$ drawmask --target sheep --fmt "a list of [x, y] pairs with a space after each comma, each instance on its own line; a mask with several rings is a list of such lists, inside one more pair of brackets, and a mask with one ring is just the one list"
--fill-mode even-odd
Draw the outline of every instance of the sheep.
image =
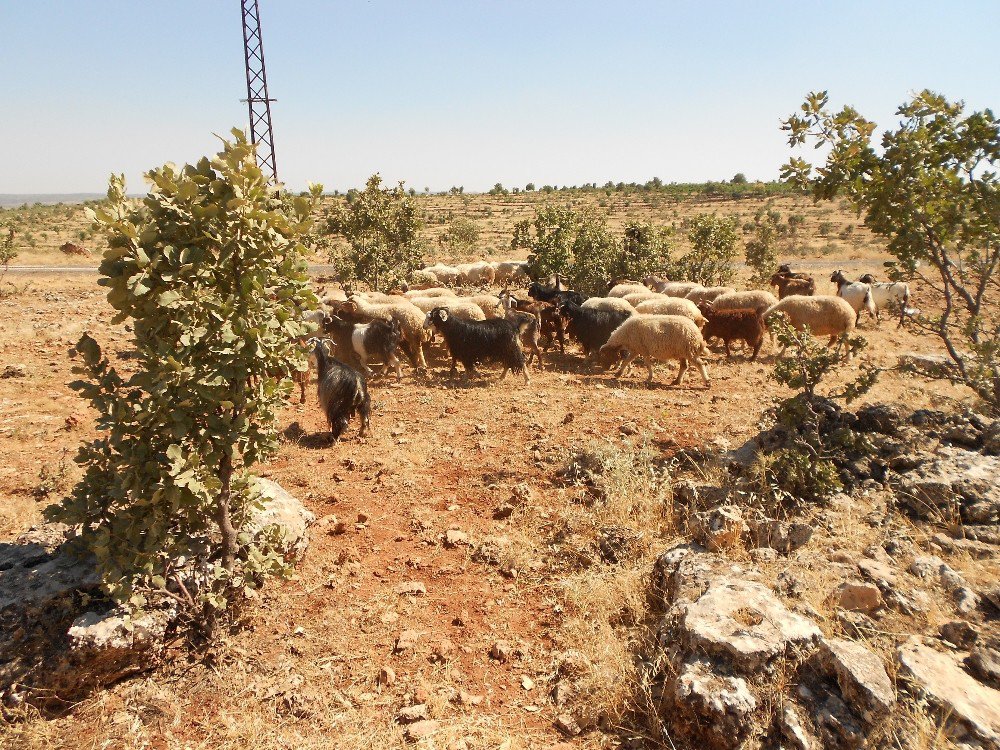
[[458, 272], [458, 277], [457, 282], [462, 285], [476, 287], [486, 287], [492, 285], [495, 279], [495, 272], [492, 266], [483, 260], [471, 263], [461, 264], [457, 266]]
[[872, 274], [866, 274], [860, 277], [859, 281], [869, 285], [876, 312], [876, 320], [880, 322], [879, 313], [880, 309], [898, 305], [900, 309], [900, 315], [898, 328], [903, 325], [906, 315], [910, 313], [909, 305], [910, 299], [910, 290], [908, 284], [901, 282], [877, 282]]
[[640, 292], [635, 292], [628, 294], [623, 297], [628, 303], [634, 307], [642, 302], [650, 300], [663, 300], [668, 298], [668, 296], [653, 291], [647, 290]]
[[469, 301], [479, 306], [487, 319], [494, 318], [504, 318], [505, 309], [496, 295], [484, 294], [478, 294], [467, 299]]
[[448, 285], [452, 285], [456, 283], [460, 274], [456, 267], [438, 263], [432, 266], [427, 267], [422, 270], [433, 274], [440, 284]]
[[752, 290], [748, 291], [739, 291], [721, 295], [712, 302], [714, 310], [724, 310], [747, 309], [756, 310], [762, 313], [772, 306], [777, 304], [778, 300], [773, 294], [762, 290]]
[[860, 282], [851, 282], [842, 271], [838, 269], [831, 276], [829, 280], [837, 285], [837, 295], [847, 301], [855, 311], [857, 324], [860, 320], [861, 309], [866, 309], [873, 318], [876, 312], [870, 286]]
[[394, 320], [387, 322], [376, 320], [363, 324], [347, 322], [334, 315], [327, 315], [323, 324], [323, 332], [333, 341], [337, 352], [350, 366], [360, 368], [367, 379], [373, 375], [368, 363], [374, 359], [379, 359], [383, 364], [381, 374], [386, 375], [391, 367], [395, 371], [397, 382], [401, 381], [401, 367], [396, 351], [402, 338], [398, 323]]
[[413, 289], [405, 291], [403, 296], [407, 298], [420, 297], [455, 297], [455, 292], [451, 289], [440, 287], [433, 287], [425, 289]]
[[730, 340], [742, 340], [753, 350], [750, 360], [756, 360], [763, 341], [766, 327], [760, 311], [747, 309], [739, 310], [715, 310], [711, 303], [703, 303], [697, 307], [707, 320], [702, 330], [702, 335], [707, 342], [716, 337], [723, 339], [727, 359], [731, 359]]
[[633, 306], [626, 300], [620, 297], [591, 297], [584, 301], [581, 306], [586, 309], [590, 309], [613, 310], [627, 313], [631, 315], [635, 313]]
[[426, 286], [430, 287], [439, 285], [441, 283], [438, 277], [433, 271], [426, 269], [421, 269], [413, 272], [410, 277], [412, 284], [407, 287], [407, 289], [414, 288], [418, 288], [421, 286]]
[[621, 365], [615, 376], [620, 377], [633, 360], [640, 356], [644, 358], [648, 369], [647, 383], [653, 381], [653, 361], [680, 360], [680, 370], [671, 385], [680, 385], [688, 366], [688, 360], [693, 361], [698, 368], [705, 386], [709, 387], [708, 373], [702, 358], [708, 351], [700, 331], [690, 319], [680, 316], [645, 316], [641, 315], [627, 319], [612, 333], [607, 342], [600, 350], [599, 357], [602, 365], [606, 370], [621, 359]]
[[491, 263], [494, 269], [495, 275], [494, 279], [495, 283], [499, 285], [528, 279], [527, 272], [527, 261], [500, 261]]
[[815, 292], [815, 281], [810, 277], [803, 277], [804, 275], [793, 276], [789, 273], [787, 274], [779, 272], [772, 275], [769, 284], [778, 288], [779, 294], [779, 299], [794, 295], [803, 296], [812, 296]]
[[347, 302], [341, 304], [342, 316], [362, 322], [367, 322], [377, 319], [387, 322], [394, 319], [399, 326], [407, 355], [415, 369], [422, 370], [427, 367], [423, 351], [423, 344], [426, 340], [426, 332], [423, 327], [424, 313], [405, 298], [398, 302], [390, 304], [372, 304], [353, 295]]
[[370, 291], [368, 292], [357, 292], [353, 295], [373, 304], [394, 304], [401, 301], [405, 301], [404, 295], [382, 293], [380, 292]]
[[466, 320], [472, 320], [479, 321], [484, 320], [488, 317], [481, 308], [468, 298], [452, 297], [434, 297], [430, 298], [418, 297], [409, 298], [409, 302], [421, 310], [425, 314], [436, 307], [446, 307], [453, 316]]
[[472, 375], [478, 375], [474, 365], [482, 361], [496, 361], [503, 365], [504, 369], [500, 379], [504, 379], [509, 369], [523, 373], [526, 384], [531, 382], [526, 366], [524, 355], [518, 343], [518, 331], [515, 325], [505, 319], [493, 319], [482, 321], [463, 321], [451, 316], [446, 308], [439, 307], [426, 314], [423, 326], [428, 329], [433, 328], [442, 334], [452, 358], [451, 375], [457, 373], [457, 362], [461, 362], [465, 370], [464, 376], [466, 380]]
[[665, 297], [661, 299], [652, 299], [641, 302], [635, 307], [635, 312], [644, 315], [679, 315], [690, 318], [700, 328], [705, 324], [706, 318], [699, 309], [698, 305], [687, 299], [674, 297]]
[[669, 296], [684, 297], [693, 291], [703, 288], [702, 285], [695, 282], [671, 281], [665, 277], [650, 275], [644, 281], [647, 287], [653, 291], [659, 293]]
[[629, 294], [638, 293], [647, 293], [650, 291], [648, 287], [638, 282], [620, 283], [611, 287], [606, 296], [609, 297], [624, 297]]
[[791, 326], [796, 330], [801, 331], [807, 327], [814, 336], [831, 336], [827, 346], [832, 346], [841, 335], [852, 331], [856, 328], [857, 315], [853, 307], [842, 297], [830, 295], [802, 296], [794, 295], [782, 299], [763, 313], [765, 321], [778, 312], [785, 313]]
[[704, 302], [711, 302], [721, 295], [736, 291], [734, 288], [725, 286], [718, 286], [714, 287], [703, 287], [697, 288], [688, 293], [685, 298], [697, 304]]
[[313, 355], [317, 361], [318, 379], [318, 397], [320, 405], [326, 416], [334, 443], [338, 440], [356, 413], [360, 416], [361, 423], [359, 437], [364, 437], [370, 425], [371, 400], [364, 378], [354, 370], [331, 355], [327, 349], [328, 340], [313, 338], [308, 340], [314, 347]]
[[623, 322], [634, 314], [616, 310], [610, 311], [583, 307], [567, 299], [557, 306], [558, 314], [568, 320], [567, 331], [579, 341], [588, 357], [596, 353], [607, 341], [610, 334]]
[[506, 311], [515, 310], [521, 312], [527, 312], [534, 315], [538, 323], [538, 333], [546, 338], [550, 347], [557, 341], [560, 348], [560, 353], [565, 353], [565, 334], [563, 322], [554, 305], [548, 302], [533, 300], [525, 300], [516, 298], [505, 288], [497, 295]]

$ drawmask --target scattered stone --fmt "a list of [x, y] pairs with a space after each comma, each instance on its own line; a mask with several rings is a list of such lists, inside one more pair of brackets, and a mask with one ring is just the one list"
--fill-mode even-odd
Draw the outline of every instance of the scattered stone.
[[25, 365], [20, 363], [6, 365], [0, 374], [0, 379], [21, 378], [27, 377], [27, 369]]
[[986, 638], [980, 639], [972, 648], [966, 663], [972, 673], [985, 683], [1000, 690], [1000, 636], [993, 635]]
[[832, 599], [835, 605], [845, 610], [870, 614], [882, 607], [884, 602], [881, 592], [876, 585], [860, 581], [845, 581], [832, 593]]
[[556, 716], [554, 723], [555, 727], [566, 736], [573, 737], [578, 736], [583, 731], [572, 714], [564, 713]]
[[513, 650], [509, 644], [505, 641], [499, 640], [493, 644], [489, 650], [489, 656], [490, 658], [500, 662], [506, 662], [510, 660], [513, 654]]
[[757, 547], [749, 550], [749, 555], [752, 561], [759, 564], [776, 562], [779, 556], [777, 551], [770, 547]]
[[639, 434], [639, 428], [636, 422], [632, 421], [626, 421], [619, 426], [620, 433], [626, 436], [633, 436]]
[[812, 526], [802, 523], [789, 523], [774, 519], [765, 519], [748, 522], [749, 537], [753, 544], [761, 548], [771, 548], [782, 554], [787, 554], [807, 544], [811, 538], [813, 531]]
[[684, 665], [673, 686], [674, 709], [683, 722], [701, 727], [700, 737], [713, 748], [738, 748], [749, 735], [753, 727], [752, 717], [757, 707], [757, 701], [743, 678], [719, 676], [712, 668], [711, 664], [703, 660], [694, 660]]
[[445, 533], [444, 542], [446, 547], [451, 548], [469, 544], [469, 537], [467, 533], [459, 530], [449, 530]]
[[958, 721], [978, 740], [988, 746], [1000, 746], [1000, 691], [980, 683], [963, 670], [957, 657], [939, 652], [921, 644], [917, 639], [911, 639], [898, 649], [897, 654], [899, 676], [908, 682], [910, 689], [922, 695], [952, 721], [944, 724], [947, 732], [952, 722]]
[[816, 653], [817, 662], [822, 670], [835, 676], [843, 696], [849, 703], [858, 708], [867, 722], [872, 723], [891, 710], [896, 700], [894, 688], [882, 662], [876, 655], [856, 642], [839, 639], [825, 639]]
[[396, 585], [395, 592], [400, 595], [411, 595], [415, 596], [419, 595], [426, 594], [427, 590], [425, 584], [420, 581], [407, 581]]
[[693, 514], [691, 533], [695, 540], [711, 551], [719, 551], [733, 548], [738, 544], [746, 528], [741, 509], [735, 505], [724, 505], [708, 511]]
[[407, 725], [404, 731], [404, 736], [407, 741], [414, 743], [431, 736], [439, 730], [439, 722], [435, 720], [422, 720], [411, 724]]
[[853, 749], [860, 749], [863, 745], [865, 739], [862, 727], [858, 719], [850, 710], [845, 703], [835, 695], [829, 694], [817, 711], [815, 716], [817, 724], [823, 737], [820, 747], [844, 747]]
[[453, 642], [447, 638], [442, 638], [433, 645], [431, 653], [431, 661], [436, 662], [446, 662], [455, 654], [456, 648]]
[[367, 513], [363, 512], [359, 512], [357, 515], [357, 524], [367, 524], [370, 519], [370, 517]]
[[467, 625], [469, 621], [469, 612], [463, 609], [461, 612], [452, 619], [452, 625], [460, 627], [463, 627]]
[[493, 511], [492, 516], [494, 520], [504, 520], [511, 517], [515, 510], [515, 506], [510, 503], [505, 502], [497, 506]]
[[396, 675], [393, 669], [388, 666], [383, 666], [380, 670], [377, 679], [377, 684], [384, 687], [392, 686], [396, 680]]
[[615, 564], [634, 557], [640, 552], [643, 540], [643, 535], [627, 527], [615, 526], [610, 526], [599, 529], [598, 544], [601, 556], [608, 563]]
[[534, 682], [529, 676], [525, 675], [521, 679], [521, 685], [524, 690], [531, 690], [534, 686]]
[[958, 448], [943, 446], [912, 471], [901, 476], [896, 483], [896, 499], [917, 518], [937, 522], [950, 523], [959, 520], [966, 524], [1000, 524], [1000, 486], [994, 480], [1000, 473], [1000, 458]]
[[398, 653], [408, 651], [412, 651], [417, 645], [420, 635], [416, 630], [408, 629], [401, 632], [397, 639], [393, 650]]
[[939, 634], [942, 639], [951, 644], [963, 649], [970, 649], [978, 637], [978, 631], [968, 622], [961, 620], [947, 622], [941, 625], [939, 629]]
[[426, 704], [421, 703], [401, 708], [397, 714], [397, 722], [401, 724], [409, 724], [428, 719], [428, 712]]
[[588, 657], [578, 650], [572, 649], [561, 653], [557, 656], [556, 663], [556, 668], [557, 674], [564, 677], [577, 678], [581, 677], [588, 673], [591, 669], [592, 665]]
[[479, 705], [484, 701], [484, 697], [480, 695], [476, 695], [463, 690], [458, 693], [460, 703], [464, 705], [475, 706]]

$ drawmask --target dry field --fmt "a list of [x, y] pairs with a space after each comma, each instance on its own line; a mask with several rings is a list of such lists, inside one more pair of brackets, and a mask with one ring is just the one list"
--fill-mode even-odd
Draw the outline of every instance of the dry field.
[[[180, 651], [168, 666], [94, 695], [55, 719], [27, 716], [24, 722], [0, 728], [0, 746], [15, 748], [403, 748], [403, 729], [393, 722], [400, 706], [423, 701], [441, 728], [422, 748], [549, 748], [562, 739], [552, 726], [557, 710], [548, 696], [559, 653], [578, 648], [596, 665], [589, 699], [615, 707], [622, 727], [643, 698], [633, 687], [629, 637], [639, 638], [646, 607], [642, 590], [653, 554], [669, 542], [673, 530], [652, 507], [665, 491], [638, 475], [652, 461], [658, 465], [682, 447], [712, 443], [736, 446], [756, 431], [767, 407], [788, 394], [771, 379], [774, 350], [767, 345], [760, 363], [714, 354], [708, 368], [714, 381], [706, 391], [692, 373], [682, 388], [667, 387], [673, 368], [658, 367], [658, 382], [647, 388], [641, 376], [619, 381], [590, 367], [574, 349], [552, 355], [527, 387], [518, 377], [496, 382], [497, 372], [470, 386], [448, 380], [445, 359], [437, 351], [428, 379], [406, 372], [402, 383], [375, 383], [371, 437], [328, 445], [313, 392], [304, 406], [290, 404], [279, 417], [287, 439], [264, 472], [300, 498], [319, 519], [295, 581], [269, 584], [242, 630], [231, 635], [211, 660], [197, 660]], [[79, 442], [93, 435], [92, 415], [66, 384], [73, 379], [68, 350], [84, 330], [99, 339], [119, 368], [129, 369], [127, 332], [110, 324], [111, 312], [92, 276], [33, 276], [29, 288], [0, 302], [0, 365], [24, 363], [28, 377], [0, 380], [0, 540], [12, 537], [40, 520], [41, 509], [71, 487], [79, 473], [71, 458]], [[621, 496], [646, 505], [638, 517], [652, 536], [647, 554], [630, 567], [578, 566], [567, 560], [565, 537], [587, 540], [610, 515], [636, 513], [612, 507], [599, 510], [581, 504], [579, 492], [557, 481], [557, 471], [580, 450], [596, 450], [624, 461], [617, 474]], [[832, 292], [828, 274], [839, 266], [853, 274], [879, 270], [879, 247], [859, 228], [845, 241], [818, 237], [818, 223], [858, 224], [840, 208], [778, 197], [774, 209], [808, 216], [800, 235], [822, 292]], [[427, 213], [465, 212], [486, 227], [484, 255], [500, 258], [511, 224], [531, 211], [525, 196], [430, 196]], [[948, 409], [969, 399], [965, 391], [888, 372], [866, 399]], [[935, 342], [865, 318], [860, 329], [870, 342], [868, 357], [889, 368], [904, 351], [936, 352]], [[629, 207], [614, 203], [612, 216], [678, 220], [688, 213], [712, 209], [750, 217], [765, 201], [650, 206], [633, 197]], [[806, 550], [859, 549], [870, 541], [871, 530], [856, 531], [868, 508], [842, 509]], [[572, 743], [574, 747], [612, 747], [645, 731], [633, 726], [590, 733]], [[52, 248], [82, 229], [68, 218], [48, 230]], [[21, 263], [57, 261], [48, 245], [46, 254], [25, 252]], [[415, 645], [398, 652], [395, 644], [403, 631], [416, 631]], [[952, 561], [972, 579], [987, 574], [970, 561]], [[461, 530], [471, 543], [445, 544], [448, 530]], [[490, 658], [498, 640], [510, 647], [505, 659]], [[427, 593], [398, 593], [419, 580]], [[515, 497], [511, 516], [494, 511]]]

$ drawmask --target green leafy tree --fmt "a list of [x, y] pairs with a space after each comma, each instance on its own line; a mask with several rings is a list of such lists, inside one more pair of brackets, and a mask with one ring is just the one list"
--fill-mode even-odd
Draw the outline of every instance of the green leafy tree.
[[[75, 347], [83, 363], [74, 370], [84, 378], [71, 384], [98, 412], [99, 437], [81, 446], [76, 460], [85, 473], [70, 497], [46, 510], [49, 519], [79, 526], [79, 542], [94, 555], [105, 591], [116, 601], [134, 609], [166, 597], [192, 596], [177, 575], [183, 559], [201, 558], [204, 581], [193, 595], [202, 599], [209, 618], [267, 574], [284, 572], [284, 563], [273, 547], [274, 534], [252, 534], [246, 523], [260, 496], [249, 469], [276, 452], [275, 413], [290, 391], [292, 373], [306, 368], [306, 355], [298, 341], [310, 331], [301, 314], [318, 303], [308, 284], [305, 247], [297, 241], [307, 230], [322, 188], [316, 185], [309, 196], [279, 198], [256, 164], [254, 147], [238, 129], [217, 156], [181, 168], [168, 164], [145, 174], [151, 190], [142, 201], [128, 200], [123, 176], [111, 177], [107, 205], [88, 212], [108, 242], [99, 270], [118, 324], [128, 320], [134, 333], [134, 373], [118, 373], [95, 340], [85, 333]], [[203, 557], [213, 537], [221, 541], [218, 556]]]
[[[14, 243], [15, 231], [13, 227], [4, 222], [0, 224], [0, 260], [0, 285], [2, 285], [10, 264], [18, 256], [18, 252], [14, 247]], [[0, 289], [0, 297], [4, 293]]]
[[422, 250], [417, 240], [422, 224], [416, 203], [406, 191], [402, 182], [391, 188], [383, 188], [380, 175], [374, 174], [368, 180], [364, 190], [356, 193], [351, 201], [337, 207], [326, 224], [329, 232], [346, 240], [348, 247], [334, 250], [331, 254], [331, 261], [336, 266], [339, 279], [343, 282], [360, 281], [374, 290], [389, 288], [408, 278], [412, 272], [422, 265]]
[[988, 411], [1000, 414], [1000, 307], [997, 303], [997, 270], [1000, 265], [1000, 193], [997, 169], [1000, 164], [1000, 123], [989, 109], [965, 114], [965, 106], [926, 89], [898, 108], [899, 125], [883, 133], [878, 145], [873, 142], [876, 125], [848, 106], [833, 113], [826, 92], [808, 94], [799, 112], [783, 123], [792, 147], [810, 143], [828, 150], [826, 162], [816, 169], [802, 158], [791, 158], [781, 175], [794, 184], [811, 190], [817, 200], [844, 195], [863, 216], [870, 231], [888, 240], [888, 250], [896, 259], [893, 277], [920, 280], [920, 288], [937, 294], [941, 310], [915, 318], [916, 327], [939, 338], [954, 366], [920, 371], [930, 377], [946, 377], [975, 391]]
[[735, 262], [740, 235], [738, 220], [734, 217], [720, 217], [713, 214], [703, 214], [693, 217], [690, 221], [688, 229], [688, 239], [693, 249], [672, 263], [671, 271], [673, 276], [708, 286], [727, 284], [735, 275]]
[[770, 213], [763, 213], [756, 217], [751, 229], [753, 237], [745, 243], [745, 261], [752, 271], [751, 284], [757, 286], [765, 286], [769, 281], [777, 266], [777, 243], [779, 223]]
[[457, 252], [468, 251], [474, 248], [481, 236], [481, 229], [475, 222], [464, 218], [454, 219], [443, 236], [444, 243], [452, 250]]
[[513, 251], [528, 250], [528, 273], [536, 279], [558, 273], [567, 277], [570, 273], [574, 262], [573, 247], [582, 221], [580, 215], [568, 206], [545, 205], [537, 209], [534, 217], [517, 222], [514, 227], [510, 246]]
[[744, 185], [748, 183], [748, 181], [744, 173], [736, 173], [730, 182], [735, 185]]

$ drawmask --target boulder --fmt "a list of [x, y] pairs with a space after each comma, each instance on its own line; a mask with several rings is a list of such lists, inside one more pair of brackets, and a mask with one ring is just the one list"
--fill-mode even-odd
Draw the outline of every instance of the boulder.
[[965, 662], [971, 672], [983, 682], [995, 688], [1000, 689], [1000, 635], [995, 634], [983, 638], [976, 642]]
[[[14, 703], [29, 702], [46, 709], [79, 699], [98, 687], [156, 667], [164, 656], [166, 643], [189, 614], [181, 603], [173, 599], [133, 616], [103, 596], [93, 558], [80, 555], [69, 528], [60, 524], [48, 524], [0, 545], [0, 699]], [[296, 499], [270, 480], [257, 480], [264, 502], [250, 519], [249, 528], [253, 534], [269, 533], [276, 526], [281, 531], [278, 549], [289, 561], [299, 560], [308, 543], [307, 529], [315, 518]], [[204, 560], [202, 548], [194, 548], [188, 564], [179, 571], [189, 590], [196, 590]]]
[[896, 700], [893, 684], [878, 656], [856, 642], [833, 638], [822, 641], [815, 657], [816, 663], [820, 671], [835, 677], [844, 700], [855, 707], [867, 722], [873, 723], [892, 709]]
[[964, 671], [958, 657], [940, 652], [925, 646], [918, 639], [910, 639], [897, 650], [898, 675], [911, 691], [923, 697], [948, 719], [944, 726], [952, 738], [959, 741], [967, 734], [988, 747], [1000, 747], [1000, 692], [979, 682]]
[[862, 581], [845, 581], [834, 591], [831, 597], [833, 603], [842, 609], [855, 612], [870, 614], [876, 611], [885, 604], [880, 590], [877, 585]]
[[721, 676], [714, 671], [711, 664], [704, 660], [697, 659], [684, 664], [673, 685], [673, 709], [678, 715], [674, 718], [688, 725], [687, 734], [699, 736], [699, 747], [725, 749], [739, 747], [754, 729], [753, 717], [759, 703], [750, 690], [745, 679], [738, 677]]
[[774, 519], [764, 519], [747, 522], [749, 537], [754, 546], [761, 548], [771, 548], [782, 554], [787, 554], [807, 544], [811, 538], [813, 531], [812, 526], [804, 523], [790, 523]]
[[895, 484], [897, 501], [919, 519], [947, 523], [959, 521], [966, 524], [1000, 524], [1000, 486], [994, 480], [1000, 473], [1000, 458], [958, 448], [942, 446], [928, 459], [915, 469], [899, 477]]
[[694, 539], [711, 551], [719, 551], [733, 548], [738, 544], [746, 527], [740, 507], [733, 505], [723, 505], [707, 511], [695, 513], [692, 518], [691, 532]]

